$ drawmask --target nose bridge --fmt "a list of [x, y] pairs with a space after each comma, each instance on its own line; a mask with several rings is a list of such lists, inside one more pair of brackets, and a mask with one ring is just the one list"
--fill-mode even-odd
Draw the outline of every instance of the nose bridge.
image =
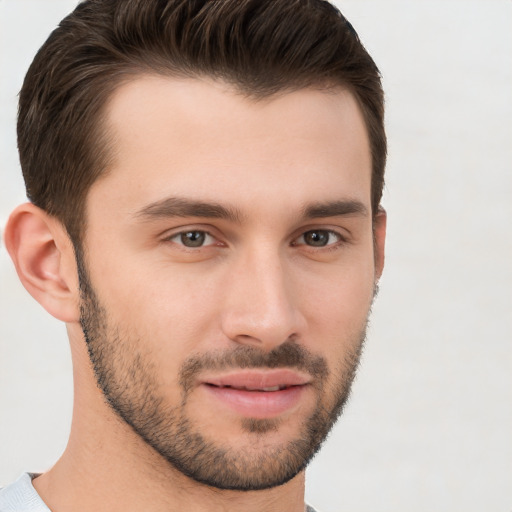
[[300, 315], [294, 302], [291, 279], [286, 263], [278, 249], [265, 244], [248, 250], [238, 258], [227, 289], [227, 295], [224, 314], [224, 331], [231, 339], [243, 343], [255, 344], [269, 350], [273, 347], [282, 343], [292, 336], [298, 336], [300, 328]]

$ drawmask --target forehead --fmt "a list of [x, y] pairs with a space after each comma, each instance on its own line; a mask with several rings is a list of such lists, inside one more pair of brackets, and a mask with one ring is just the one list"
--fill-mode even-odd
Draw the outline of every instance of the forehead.
[[284, 204], [287, 200], [304, 203], [311, 199], [320, 200], [339, 199], [339, 195], [360, 195], [356, 199], [370, 204], [371, 159], [368, 139], [363, 117], [355, 99], [348, 91], [340, 88], [326, 90], [304, 89], [257, 100], [244, 96], [223, 82], [205, 79], [178, 79], [148, 75], [139, 77], [118, 87], [106, 108], [107, 129], [112, 138], [113, 156], [111, 168], [91, 189], [92, 194], [115, 190], [116, 200], [123, 202], [122, 208], [127, 212], [166, 196], [183, 196], [218, 201], [222, 199], [237, 203], [250, 202], [264, 204], [275, 199]]

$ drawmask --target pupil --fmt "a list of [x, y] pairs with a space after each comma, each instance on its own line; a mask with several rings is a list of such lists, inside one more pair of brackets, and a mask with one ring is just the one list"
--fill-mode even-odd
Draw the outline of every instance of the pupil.
[[205, 238], [205, 233], [198, 231], [192, 231], [181, 234], [181, 240], [184, 245], [188, 247], [199, 247], [203, 245]]
[[323, 246], [327, 245], [329, 237], [328, 233], [321, 231], [310, 231], [305, 233], [304, 237], [307, 244], [313, 246]]

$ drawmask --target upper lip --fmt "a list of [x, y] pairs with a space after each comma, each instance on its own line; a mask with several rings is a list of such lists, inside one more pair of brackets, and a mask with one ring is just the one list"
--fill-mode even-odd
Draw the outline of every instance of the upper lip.
[[205, 384], [220, 387], [230, 387], [238, 389], [257, 390], [271, 390], [282, 389], [293, 386], [307, 385], [311, 380], [310, 377], [298, 371], [289, 369], [274, 369], [262, 370], [253, 369], [249, 370], [239, 370], [219, 375], [208, 376], [200, 380]]

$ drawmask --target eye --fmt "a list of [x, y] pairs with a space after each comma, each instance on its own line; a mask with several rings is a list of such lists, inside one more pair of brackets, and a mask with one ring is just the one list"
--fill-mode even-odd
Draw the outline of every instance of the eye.
[[316, 230], [311, 230], [304, 233], [292, 244], [295, 245], [306, 245], [312, 247], [322, 247], [331, 246], [343, 240], [340, 234], [331, 230], [315, 229]]
[[188, 231], [184, 231], [176, 234], [166, 239], [175, 243], [179, 245], [182, 245], [188, 248], [197, 248], [209, 245], [212, 245], [215, 241], [214, 237], [205, 231], [197, 230], [192, 230]]

